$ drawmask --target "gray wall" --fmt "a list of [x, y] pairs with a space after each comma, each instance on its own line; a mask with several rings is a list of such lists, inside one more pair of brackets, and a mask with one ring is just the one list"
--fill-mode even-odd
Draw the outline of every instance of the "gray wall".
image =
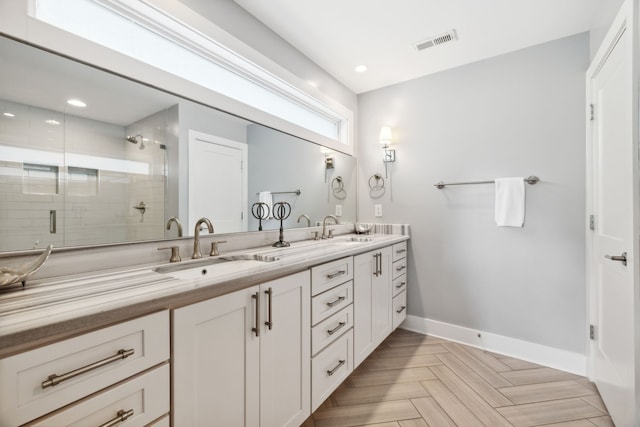
[[[581, 353], [585, 351], [584, 215], [585, 193], [585, 73], [589, 60], [589, 36], [585, 33], [359, 95], [359, 212], [361, 221], [373, 221], [374, 203], [383, 204], [383, 222], [411, 224], [408, 313], [414, 315]], [[461, 186], [438, 190], [432, 184], [439, 180], [450, 181], [480, 180], [506, 176], [525, 176], [537, 174], [542, 181], [534, 186], [527, 185], [525, 228], [499, 228], [494, 225], [493, 215], [494, 193], [492, 185]], [[366, 181], [375, 172], [384, 173], [380, 149], [377, 145], [379, 129], [385, 123], [395, 129], [397, 160], [391, 167], [386, 193], [379, 199], [370, 198]]]

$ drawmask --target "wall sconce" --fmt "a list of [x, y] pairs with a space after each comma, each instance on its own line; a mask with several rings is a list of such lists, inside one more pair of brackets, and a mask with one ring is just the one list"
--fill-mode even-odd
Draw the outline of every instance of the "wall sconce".
[[395, 162], [395, 149], [389, 149], [389, 147], [392, 143], [392, 128], [388, 126], [382, 126], [380, 131], [379, 142], [384, 151], [383, 156], [383, 160], [385, 167], [385, 177], [388, 178], [387, 163]]
[[325, 184], [327, 181], [327, 174], [329, 169], [334, 169], [335, 167], [335, 159], [334, 157], [330, 157], [333, 152], [334, 151], [325, 147], [321, 147], [321, 152], [324, 157]]

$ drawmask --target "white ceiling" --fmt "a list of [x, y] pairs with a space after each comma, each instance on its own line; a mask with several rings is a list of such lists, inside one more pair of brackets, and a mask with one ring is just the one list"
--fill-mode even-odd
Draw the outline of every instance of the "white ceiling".
[[[598, 3], [604, 0], [347, 0], [234, 0], [242, 7], [290, 43], [357, 94], [553, 40], [587, 31], [592, 27]], [[412, 44], [455, 28], [459, 37], [458, 41], [417, 52]], [[368, 69], [365, 73], [356, 73], [353, 68], [361, 64], [367, 65]]]

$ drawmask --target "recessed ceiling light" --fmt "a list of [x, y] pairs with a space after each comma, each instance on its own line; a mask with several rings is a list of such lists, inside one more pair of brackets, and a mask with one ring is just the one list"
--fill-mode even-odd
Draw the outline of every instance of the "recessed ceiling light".
[[52, 125], [60, 125], [60, 122], [56, 120], [52, 119], [47, 119], [49, 120], [45, 120], [45, 123]]
[[70, 105], [77, 107], [83, 108], [87, 106], [86, 103], [78, 99], [70, 99], [66, 102]]
[[314, 81], [308, 81], [307, 83], [311, 86], [317, 88], [318, 86], [318, 84]]
[[359, 65], [355, 67], [355, 71], [361, 73], [366, 71], [368, 67], [365, 65]]
[[4, 112], [3, 115], [7, 117], [15, 117], [15, 114], [8, 112]]

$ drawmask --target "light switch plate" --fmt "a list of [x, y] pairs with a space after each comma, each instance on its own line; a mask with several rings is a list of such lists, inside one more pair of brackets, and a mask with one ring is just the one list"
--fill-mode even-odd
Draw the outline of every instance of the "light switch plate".
[[335, 204], [335, 216], [337, 217], [341, 217], [342, 215], [342, 206], [341, 204], [337, 204], [336, 206]]
[[382, 217], [382, 206], [381, 204], [377, 204], [375, 205], [374, 206], [374, 216], [377, 217]]

